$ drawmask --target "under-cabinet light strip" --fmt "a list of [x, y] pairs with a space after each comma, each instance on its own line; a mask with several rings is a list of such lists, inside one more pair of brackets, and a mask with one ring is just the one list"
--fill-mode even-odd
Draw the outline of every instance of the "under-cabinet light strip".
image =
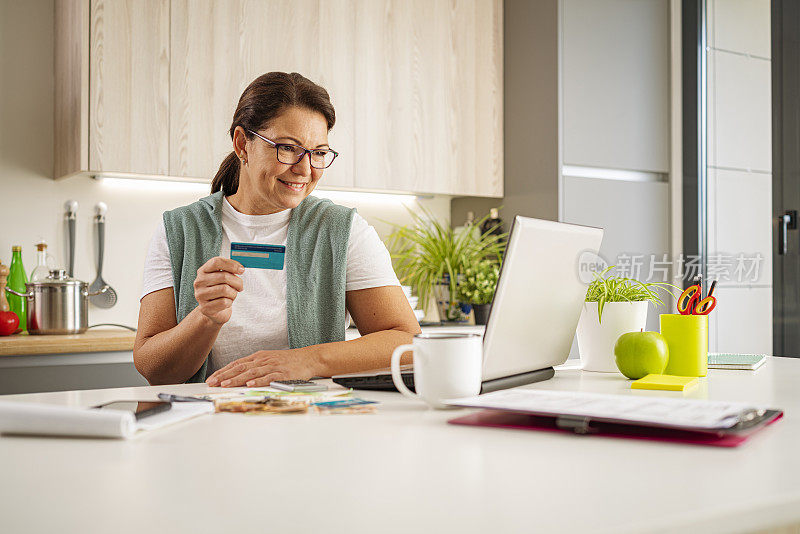
[[[158, 176], [141, 175], [129, 176], [110, 174], [108, 175], [96, 175], [92, 177], [106, 185], [114, 187], [126, 187], [140, 189], [168, 189], [172, 190], [179, 189], [190, 191], [208, 192], [211, 184], [206, 180], [189, 178], [185, 179], [171, 179]], [[387, 193], [383, 192], [361, 191], [356, 191], [345, 189], [318, 188], [314, 190], [314, 196], [341, 202], [355, 202], [359, 201], [368, 202], [403, 203], [423, 198], [433, 198], [429, 196], [422, 196], [408, 192]]]
[[562, 170], [562, 176], [625, 181], [646, 182], [667, 182], [668, 178], [666, 173], [627, 170], [567, 165], [563, 165]]

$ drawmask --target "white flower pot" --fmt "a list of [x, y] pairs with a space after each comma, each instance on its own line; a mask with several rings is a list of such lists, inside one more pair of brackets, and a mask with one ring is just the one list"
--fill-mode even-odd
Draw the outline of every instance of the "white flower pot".
[[619, 372], [615, 362], [614, 347], [617, 340], [622, 334], [645, 329], [649, 302], [645, 301], [639, 302], [611, 302], [604, 305], [601, 324], [598, 318], [598, 302], [585, 302], [577, 328], [577, 340], [583, 370], [601, 372]]

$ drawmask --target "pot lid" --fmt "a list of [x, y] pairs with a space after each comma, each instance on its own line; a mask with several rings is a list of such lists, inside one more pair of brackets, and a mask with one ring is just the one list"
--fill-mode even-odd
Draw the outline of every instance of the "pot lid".
[[86, 282], [85, 282], [69, 277], [64, 269], [59, 269], [55, 270], [50, 270], [47, 278], [37, 281], [28, 282], [26, 285], [34, 287], [47, 286], [75, 286], [86, 285]]

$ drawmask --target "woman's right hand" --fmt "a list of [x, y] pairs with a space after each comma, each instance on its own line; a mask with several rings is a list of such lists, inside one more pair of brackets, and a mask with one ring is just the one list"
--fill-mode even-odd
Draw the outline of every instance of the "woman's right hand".
[[238, 275], [243, 274], [245, 269], [242, 265], [234, 260], [217, 256], [211, 259], [198, 269], [194, 285], [194, 292], [201, 313], [217, 325], [222, 325], [230, 319], [232, 312], [232, 304], [239, 292], [243, 291], [243, 281]]

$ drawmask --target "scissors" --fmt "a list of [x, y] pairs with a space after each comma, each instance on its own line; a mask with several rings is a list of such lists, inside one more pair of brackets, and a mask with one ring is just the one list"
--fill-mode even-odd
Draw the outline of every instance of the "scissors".
[[717, 302], [716, 298], [712, 296], [716, 283], [716, 279], [711, 284], [708, 295], [702, 299], [702, 288], [700, 284], [693, 284], [683, 291], [677, 301], [677, 310], [682, 315], [708, 315], [716, 306]]

